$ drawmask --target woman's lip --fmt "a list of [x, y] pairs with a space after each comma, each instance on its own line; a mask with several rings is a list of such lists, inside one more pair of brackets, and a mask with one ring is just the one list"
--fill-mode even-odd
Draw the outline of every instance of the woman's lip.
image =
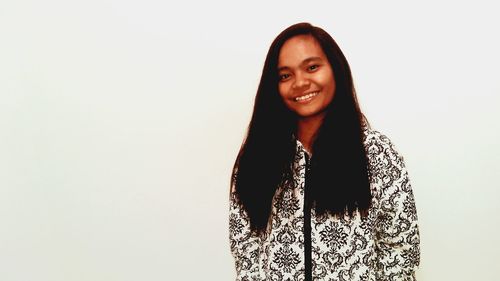
[[[306, 103], [310, 101], [316, 97], [316, 96], [320, 94], [320, 91], [315, 91], [308, 93], [304, 95], [302, 95], [298, 97], [293, 98], [294, 101], [298, 103]], [[310, 94], [314, 94], [314, 95], [308, 98], [304, 99], [297, 100], [297, 98], [298, 98], [310, 95]]]

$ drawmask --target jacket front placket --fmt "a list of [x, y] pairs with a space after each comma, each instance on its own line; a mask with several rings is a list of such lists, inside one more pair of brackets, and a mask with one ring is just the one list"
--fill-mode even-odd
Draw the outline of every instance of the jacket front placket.
[[311, 223], [311, 206], [312, 204], [310, 196], [310, 190], [308, 187], [308, 176], [310, 172], [310, 158], [307, 152], [304, 149], [305, 165], [304, 188], [304, 228], [303, 226], [304, 234], [304, 252], [305, 274], [305, 281], [312, 281], [312, 256]]

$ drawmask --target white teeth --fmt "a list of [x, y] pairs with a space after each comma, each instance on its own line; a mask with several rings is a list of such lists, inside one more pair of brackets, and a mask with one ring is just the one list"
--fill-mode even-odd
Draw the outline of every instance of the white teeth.
[[306, 100], [315, 96], [320, 92], [317, 91], [315, 92], [313, 92], [303, 96], [297, 97], [296, 96], [295, 101], [301, 101]]

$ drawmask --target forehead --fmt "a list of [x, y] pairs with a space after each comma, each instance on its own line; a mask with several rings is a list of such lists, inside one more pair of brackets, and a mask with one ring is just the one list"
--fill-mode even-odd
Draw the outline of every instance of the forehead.
[[320, 45], [315, 38], [310, 35], [297, 35], [287, 40], [283, 45], [280, 51], [278, 59], [278, 65], [279, 67], [292, 65], [299, 64], [307, 58], [316, 57], [326, 60], [326, 56], [323, 51]]

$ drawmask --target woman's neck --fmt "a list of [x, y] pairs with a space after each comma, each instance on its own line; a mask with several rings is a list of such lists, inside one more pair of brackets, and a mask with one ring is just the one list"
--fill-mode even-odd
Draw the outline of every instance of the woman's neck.
[[311, 154], [313, 153], [312, 148], [316, 135], [323, 121], [324, 115], [316, 116], [300, 119], [298, 120], [297, 129], [297, 134], [299, 140], [307, 151]]

